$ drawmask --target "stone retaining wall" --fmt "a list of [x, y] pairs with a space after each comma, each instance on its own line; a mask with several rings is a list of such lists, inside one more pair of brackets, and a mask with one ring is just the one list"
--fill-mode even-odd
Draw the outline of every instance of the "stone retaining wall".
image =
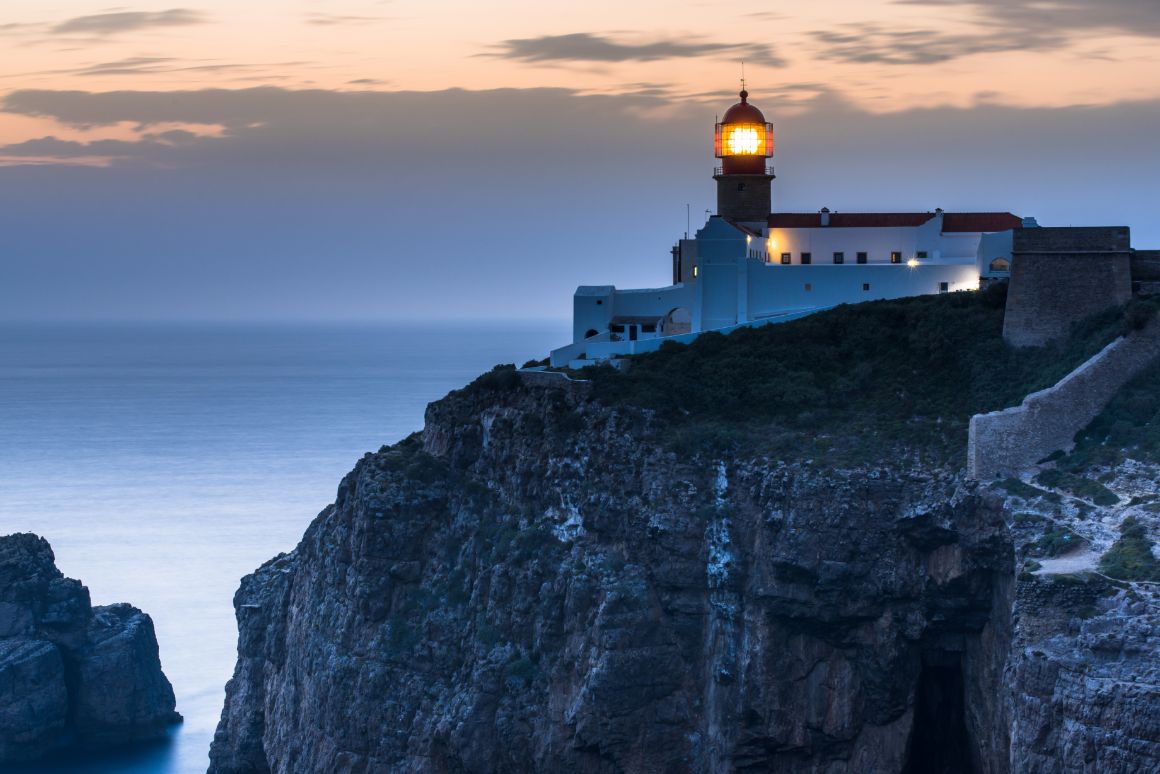
[[1069, 450], [1073, 444], [1074, 436], [1094, 419], [1123, 385], [1160, 356], [1160, 317], [1152, 319], [1144, 328], [1114, 342], [1070, 373], [1054, 386], [1027, 396], [1020, 406], [974, 416], [970, 419], [968, 446], [968, 476], [980, 479], [1012, 475], [1033, 465], [1056, 450]]
[[1124, 304], [1130, 299], [1132, 290], [1130, 235], [1128, 227], [1062, 227], [1017, 229], [1014, 234], [1011, 272], [1004, 318], [1004, 339], [1015, 346], [1040, 346], [1067, 334], [1072, 324], [1112, 306]]

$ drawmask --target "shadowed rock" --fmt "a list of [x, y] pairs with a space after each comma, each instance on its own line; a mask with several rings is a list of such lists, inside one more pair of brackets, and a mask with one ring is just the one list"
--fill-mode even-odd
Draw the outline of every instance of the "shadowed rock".
[[159, 737], [179, 719], [171, 685], [162, 673], [152, 621], [148, 615], [126, 603], [92, 608], [88, 591], [78, 580], [65, 578], [55, 565], [55, 557], [47, 541], [31, 533], [0, 537], [0, 761], [30, 760], [68, 748], [94, 749]]

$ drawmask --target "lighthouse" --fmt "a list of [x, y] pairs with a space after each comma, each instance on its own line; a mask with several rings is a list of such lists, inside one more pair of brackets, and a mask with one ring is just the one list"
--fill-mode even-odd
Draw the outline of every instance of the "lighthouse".
[[772, 167], [767, 166], [766, 160], [773, 155], [774, 143], [772, 127], [758, 108], [748, 103], [748, 92], [742, 87], [739, 102], [730, 107], [715, 127], [715, 157], [721, 160], [721, 165], [714, 170], [714, 178], [717, 182], [717, 214], [735, 222], [765, 222], [771, 211], [771, 182], [774, 176]]

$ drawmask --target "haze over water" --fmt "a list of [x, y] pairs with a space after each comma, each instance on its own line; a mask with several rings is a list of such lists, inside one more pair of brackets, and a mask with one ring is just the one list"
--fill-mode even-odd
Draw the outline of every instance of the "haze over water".
[[566, 322], [344, 326], [108, 325], [5, 326], [0, 333], [0, 534], [32, 530], [51, 541], [60, 570], [88, 585], [95, 605], [126, 601], [150, 613], [156, 625], [163, 668], [175, 687], [178, 709], [186, 718], [171, 743], [109, 758], [44, 765], [23, 771], [138, 774], [202, 773], [237, 651], [232, 598], [240, 578], [274, 555], [293, 548], [311, 519], [332, 500], [340, 479], [361, 456], [421, 428], [424, 406], [496, 364], [538, 358], [570, 338]]

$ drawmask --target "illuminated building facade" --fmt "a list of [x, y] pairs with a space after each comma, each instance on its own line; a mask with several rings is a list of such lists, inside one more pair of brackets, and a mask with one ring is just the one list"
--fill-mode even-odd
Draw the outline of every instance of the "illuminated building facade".
[[579, 367], [608, 359], [655, 350], [667, 339], [686, 343], [702, 332], [783, 322], [844, 303], [977, 289], [981, 280], [1009, 276], [1014, 229], [1036, 224], [1005, 212], [837, 213], [824, 208], [812, 213], [776, 213], [772, 207], [774, 131], [743, 88], [740, 97], [715, 126], [717, 211], [692, 238], [681, 239], [672, 249], [672, 284], [658, 289], [618, 289], [612, 286], [580, 286], [574, 295], [573, 342], [552, 352], [551, 365]]

